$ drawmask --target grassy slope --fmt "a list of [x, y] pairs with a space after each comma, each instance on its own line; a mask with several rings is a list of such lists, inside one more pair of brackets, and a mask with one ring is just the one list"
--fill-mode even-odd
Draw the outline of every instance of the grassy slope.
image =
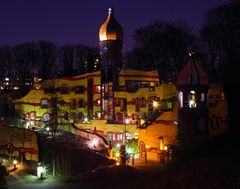
[[97, 179], [104, 188], [115, 188], [134, 189], [132, 188], [145, 189], [185, 189], [189, 188], [194, 189], [236, 189], [240, 188], [240, 165], [238, 152], [239, 148], [237, 144], [238, 140], [237, 138], [232, 139], [229, 137], [225, 137], [216, 140], [208, 145], [208, 153], [200, 156], [170, 163], [168, 165], [151, 168], [152, 167], [132, 168], [114, 168], [106, 170], [102, 170], [94, 175], [91, 179]]

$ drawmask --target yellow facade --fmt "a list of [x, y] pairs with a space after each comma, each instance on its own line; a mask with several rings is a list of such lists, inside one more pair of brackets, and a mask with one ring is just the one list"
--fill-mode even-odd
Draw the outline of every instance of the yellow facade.
[[[99, 89], [100, 85], [100, 72], [95, 72], [73, 77], [52, 79], [51, 80], [47, 80], [41, 83], [36, 82], [30, 92], [22, 98], [14, 101], [16, 109], [25, 120], [23, 123], [22, 127], [43, 127], [53, 121], [54, 111], [57, 112], [58, 123], [60, 128], [67, 130], [66, 124], [70, 123], [74, 123], [77, 127], [91, 130], [95, 129], [105, 136], [109, 133], [123, 134], [125, 131], [129, 133], [132, 138], [137, 136], [137, 116], [144, 118], [143, 114], [147, 116], [153, 111], [152, 100], [163, 101], [169, 100], [170, 107], [172, 101], [176, 96], [176, 89], [174, 85], [170, 84], [163, 84], [159, 86], [157, 71], [155, 71], [122, 70], [119, 74], [119, 84], [123, 89], [124, 91], [115, 92], [115, 99], [124, 99], [127, 108], [122, 109], [121, 105], [115, 105], [115, 113], [120, 115], [122, 120], [115, 124], [107, 124], [106, 120], [102, 120], [97, 116], [101, 109], [99, 101], [101, 97]], [[89, 79], [93, 80], [93, 117], [91, 120], [85, 121], [85, 119], [88, 115], [88, 102], [87, 85]], [[136, 82], [139, 87], [135, 92], [127, 92], [127, 88], [126, 86], [128, 81], [132, 82], [132, 81]], [[77, 115], [81, 112], [82, 116], [80, 121], [70, 115], [66, 120], [65, 113]], [[77, 86], [81, 86], [84, 90], [80, 93], [76, 93]], [[44, 120], [44, 114], [49, 114], [51, 118], [50, 120]], [[63, 86], [67, 87], [69, 91], [63, 93], [62, 88]], [[71, 107], [72, 100], [76, 102], [76, 107]], [[78, 103], [81, 99], [84, 104], [81, 108]], [[144, 100], [146, 104], [136, 105], [141, 101]], [[46, 98], [48, 100], [47, 104], [42, 104]], [[112, 140], [116, 140], [117, 136], [113, 136]], [[125, 123], [126, 118], [129, 122]], [[117, 140], [121, 140], [122, 136]]]
[[[119, 75], [119, 85], [125, 90], [115, 92], [114, 100], [123, 99], [126, 103], [126, 108], [122, 109], [121, 105], [115, 104], [115, 114], [120, 116], [123, 119], [113, 124], [106, 123], [108, 120], [100, 119], [97, 114], [101, 109], [99, 101], [101, 97], [98, 89], [100, 85], [100, 72], [95, 72], [73, 77], [48, 80], [41, 83], [36, 83], [31, 91], [23, 98], [15, 100], [15, 104], [16, 108], [26, 119], [23, 125], [29, 122], [30, 126], [34, 126], [43, 127], [52, 122], [53, 118], [48, 121], [44, 121], [44, 114], [48, 113], [52, 115], [57, 110], [57, 117], [58, 127], [71, 132], [75, 132], [69, 123], [73, 123], [78, 128], [95, 131], [104, 136], [114, 143], [123, 142], [124, 133], [129, 133], [129, 138], [138, 138], [140, 150], [148, 147], [155, 151], [163, 150], [164, 146], [174, 144], [178, 129], [178, 116], [177, 93], [175, 85], [170, 83], [163, 83], [159, 86], [157, 71], [122, 70]], [[209, 119], [217, 117], [216, 120], [227, 120], [227, 102], [225, 101], [222, 86], [218, 84], [212, 84], [209, 90], [209, 102], [217, 102], [209, 107]], [[93, 115], [92, 119], [85, 119], [88, 115], [88, 103], [87, 84], [89, 79], [93, 79]], [[221, 122], [217, 127], [210, 125], [209, 130], [210, 136], [222, 133], [226, 131], [226, 126]], [[161, 113], [152, 123], [145, 128], [137, 128], [142, 125], [149, 116], [158, 109]], [[140, 86], [133, 92], [127, 92], [127, 83], [134, 81]], [[81, 112], [83, 116], [80, 120], [70, 116], [66, 120], [65, 113], [78, 115]], [[42, 99], [49, 99], [49, 106], [42, 106]], [[77, 86], [81, 86], [85, 89], [80, 93], [76, 93]], [[35, 117], [26, 118], [26, 114], [30, 114], [35, 111]], [[61, 87], [66, 86], [70, 89], [64, 94]], [[84, 107], [79, 107], [78, 100], [84, 101]], [[71, 107], [71, 101], [75, 99], [76, 103], [76, 107]], [[157, 107], [153, 107], [153, 101], [157, 101]], [[55, 106], [53, 104], [53, 98], [57, 102]], [[126, 119], [128, 119], [128, 123], [125, 123]], [[218, 123], [214, 119], [214, 124]], [[213, 124], [211, 121], [209, 124]]]
[[[138, 131], [139, 138], [138, 140], [139, 148], [140, 152], [145, 151], [147, 152], [147, 160], [159, 161], [159, 156], [162, 150], [163, 152], [165, 147], [175, 144], [176, 140], [176, 137], [178, 133], [178, 106], [176, 103], [172, 111], [166, 111], [161, 114], [156, 118], [154, 122], [149, 125], [145, 128], [139, 128]], [[209, 103], [208, 108], [208, 116], [209, 122], [208, 127], [209, 137], [213, 137], [218, 135], [227, 133], [228, 123], [228, 104], [225, 98], [222, 85], [220, 84], [211, 84], [209, 89], [208, 98]], [[165, 90], [165, 94], [166, 93], [170, 90]], [[168, 89], [172, 86], [167, 86]]]

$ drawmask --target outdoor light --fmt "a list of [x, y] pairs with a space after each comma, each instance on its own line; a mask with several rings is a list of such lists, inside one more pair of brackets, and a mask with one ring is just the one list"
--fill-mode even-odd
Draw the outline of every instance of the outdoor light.
[[130, 123], [130, 120], [126, 118], [125, 123], [128, 124]]
[[166, 144], [164, 147], [165, 152], [166, 151], [168, 150], [168, 146]]
[[118, 148], [120, 148], [120, 144], [118, 142], [116, 146]]
[[37, 168], [37, 177], [42, 178], [43, 178], [43, 176], [45, 173], [46, 172], [45, 167], [41, 166], [42, 165], [38, 165]]
[[51, 129], [48, 127], [46, 127], [46, 130], [49, 131]]
[[18, 160], [13, 160], [14, 169], [16, 169], [17, 161]]
[[84, 123], [88, 123], [89, 121], [88, 117], [85, 117], [84, 119]]
[[116, 153], [115, 154], [116, 159], [117, 158], [120, 157], [120, 153], [118, 152]]
[[98, 140], [94, 138], [90, 143], [90, 147], [92, 147], [96, 148], [97, 144], [98, 144]]
[[30, 124], [29, 120], [27, 123], [26, 121], [26, 129], [29, 129]]
[[132, 153], [132, 149], [130, 148], [128, 148], [127, 151], [128, 154], [131, 154]]
[[116, 165], [119, 166], [121, 164], [118, 162], [116, 162]]
[[158, 102], [157, 101], [153, 101], [153, 107], [156, 108], [158, 107]]

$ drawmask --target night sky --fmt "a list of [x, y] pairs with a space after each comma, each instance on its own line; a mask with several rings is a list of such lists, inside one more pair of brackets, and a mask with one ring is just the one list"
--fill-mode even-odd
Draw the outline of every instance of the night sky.
[[59, 45], [70, 44], [84, 44], [90, 46], [98, 46], [98, 30], [106, 18], [108, 7], [113, 7], [115, 16], [124, 29], [124, 52], [132, 49], [133, 45], [132, 34], [135, 29], [145, 26], [157, 19], [172, 21], [184, 21], [188, 24], [193, 27], [193, 31], [197, 33], [203, 22], [204, 12], [210, 8], [230, 1], [228, 0], [0, 0], [0, 46], [7, 45], [14, 45], [25, 42], [44, 40], [52, 41]]

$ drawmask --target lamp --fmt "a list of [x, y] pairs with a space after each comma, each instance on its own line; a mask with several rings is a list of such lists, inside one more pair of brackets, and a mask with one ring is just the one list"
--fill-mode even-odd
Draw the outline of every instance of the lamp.
[[13, 160], [14, 171], [16, 169], [17, 161], [18, 160]]

